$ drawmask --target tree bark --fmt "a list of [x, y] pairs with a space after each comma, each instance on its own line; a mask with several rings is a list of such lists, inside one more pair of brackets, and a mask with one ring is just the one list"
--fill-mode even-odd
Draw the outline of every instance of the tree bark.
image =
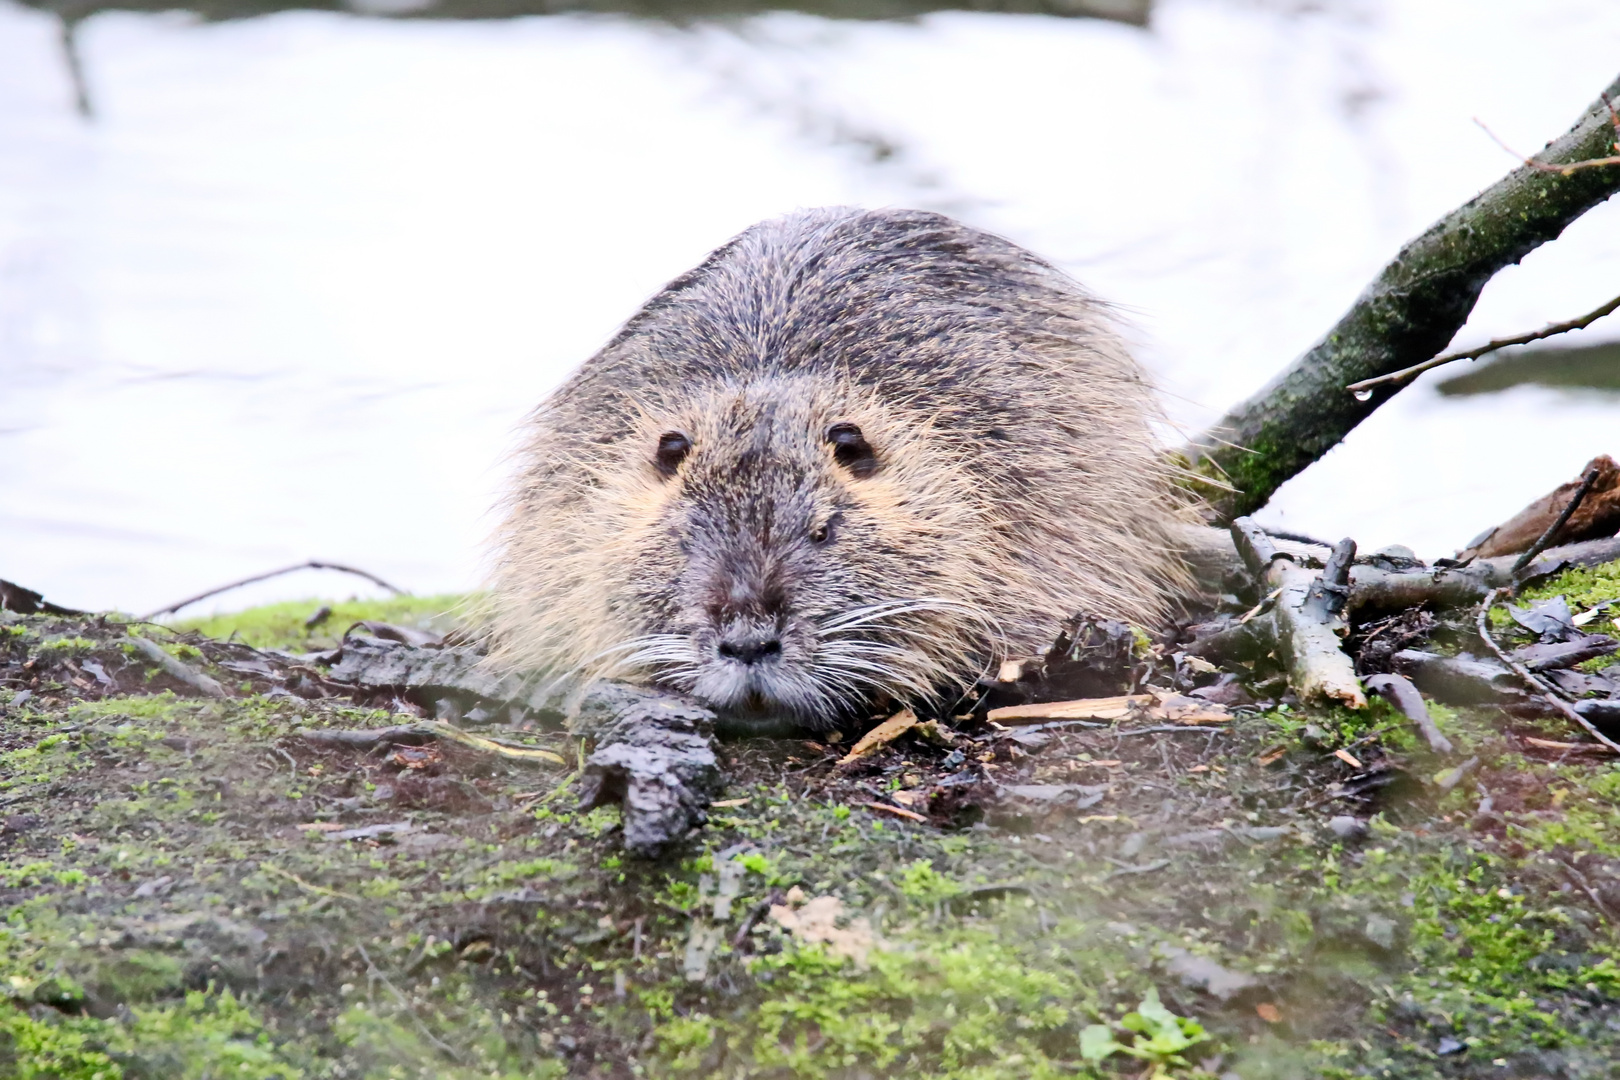
[[[1223, 524], [1262, 507], [1282, 484], [1321, 457], [1397, 391], [1399, 386], [1378, 387], [1362, 399], [1345, 390], [1350, 383], [1392, 373], [1439, 354], [1467, 319], [1485, 284], [1503, 267], [1515, 263], [1620, 188], [1620, 166], [1589, 167], [1566, 175], [1524, 165], [1443, 218], [1401, 250], [1322, 340], [1261, 391], [1233, 409], [1183, 451], [1195, 479], [1190, 482], [1209, 505], [1212, 522]], [[1620, 79], [1616, 79], [1570, 129], [1536, 156], [1544, 163], [1564, 165], [1613, 155], [1616, 133], [1606, 101], [1620, 97]]]

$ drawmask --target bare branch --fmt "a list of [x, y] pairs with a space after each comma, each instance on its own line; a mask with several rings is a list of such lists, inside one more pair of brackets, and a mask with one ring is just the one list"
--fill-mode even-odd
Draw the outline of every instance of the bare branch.
[[1599, 478], [1601, 470], [1595, 463], [1587, 469], [1578, 486], [1568, 502], [1558, 516], [1539, 537], [1534, 544], [1517, 558], [1512, 567], [1512, 573], [1516, 576], [1537, 556], [1546, 549], [1557, 534], [1567, 523]]
[[[1236, 407], [1184, 449], [1185, 465], [1201, 475], [1230, 482], [1241, 490], [1227, 493], [1214, 484], [1193, 483], [1217, 522], [1226, 522], [1262, 507], [1282, 484], [1317, 460], [1398, 390], [1384, 383], [1361, 395], [1343, 393], [1346, 386], [1400, 371], [1437, 355], [1466, 321], [1486, 283], [1502, 268], [1515, 263], [1620, 189], [1620, 165], [1585, 168], [1568, 175], [1524, 164], [1404, 246], [1325, 337], [1258, 393]], [[1609, 155], [1615, 136], [1608, 100], [1620, 92], [1618, 78], [1569, 130], [1538, 155], [1542, 163], [1563, 167]]]
[[[1509, 338], [1494, 339], [1486, 344], [1471, 350], [1443, 355], [1403, 369], [1399, 371], [1350, 384], [1345, 389], [1354, 394], [1364, 394], [1380, 384], [1404, 384], [1412, 378], [1434, 368], [1459, 360], [1472, 360], [1506, 347], [1526, 344], [1564, 333], [1585, 328], [1594, 322], [1620, 308], [1620, 296], [1617, 296], [1596, 309], [1573, 320], [1549, 324], [1539, 330]], [[1613, 163], [1620, 163], [1619, 157]]]
[[196, 595], [157, 610], [141, 617], [143, 621], [149, 621], [163, 615], [175, 613], [192, 604], [237, 588], [304, 569], [328, 569], [362, 577], [397, 595], [410, 595], [407, 591], [398, 588], [369, 572], [343, 565], [313, 560], [241, 579]]

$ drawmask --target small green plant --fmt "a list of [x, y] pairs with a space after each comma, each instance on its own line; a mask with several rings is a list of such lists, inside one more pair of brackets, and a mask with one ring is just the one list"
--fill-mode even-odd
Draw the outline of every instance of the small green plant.
[[1118, 1025], [1133, 1033], [1130, 1046], [1120, 1042], [1109, 1025], [1090, 1025], [1081, 1031], [1079, 1052], [1086, 1061], [1097, 1064], [1116, 1053], [1122, 1053], [1150, 1063], [1153, 1070], [1147, 1075], [1153, 1080], [1168, 1080], [1172, 1067], [1188, 1067], [1189, 1063], [1182, 1055], [1185, 1050], [1210, 1039], [1202, 1026], [1193, 1020], [1176, 1016], [1161, 1004], [1156, 988], [1150, 987], [1136, 1010], [1125, 1015]]
[[949, 877], [934, 870], [930, 860], [920, 859], [905, 867], [898, 887], [907, 898], [920, 903], [931, 904], [946, 901], [962, 892], [961, 885]]

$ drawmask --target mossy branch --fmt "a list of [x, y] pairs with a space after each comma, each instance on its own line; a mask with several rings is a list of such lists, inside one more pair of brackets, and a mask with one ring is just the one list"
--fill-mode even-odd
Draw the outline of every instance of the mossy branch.
[[[1184, 450], [1188, 466], [1198, 479], [1188, 481], [1209, 504], [1212, 517], [1221, 524], [1261, 508], [1281, 485], [1321, 457], [1400, 389], [1385, 383], [1361, 397], [1347, 392], [1348, 385], [1396, 372], [1437, 355], [1466, 321], [1486, 283], [1499, 271], [1560, 234], [1573, 221], [1620, 189], [1620, 164], [1561, 172], [1526, 163], [1438, 222], [1400, 251], [1324, 338], [1261, 391], [1236, 407]], [[1607, 102], [1620, 94], [1617, 78], [1572, 127], [1537, 156], [1542, 165], [1568, 165], [1612, 156], [1616, 133]]]

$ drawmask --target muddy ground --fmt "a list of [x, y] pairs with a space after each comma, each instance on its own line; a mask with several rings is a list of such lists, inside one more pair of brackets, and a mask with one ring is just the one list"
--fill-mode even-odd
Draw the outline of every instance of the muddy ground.
[[[398, 602], [384, 612], [354, 604], [307, 632], [308, 605], [286, 605], [180, 633], [96, 616], [0, 615], [0, 1077], [66, 1078], [719, 1077], [1607, 1077], [1620, 1075], [1620, 766], [1599, 754], [1526, 742], [1575, 743], [1566, 725], [1479, 709], [1434, 709], [1456, 752], [1438, 757], [1382, 702], [1360, 715], [1263, 701], [1216, 725], [1131, 733], [1132, 726], [912, 731], [852, 768], [837, 765], [852, 740], [736, 739], [724, 745], [730, 782], [707, 827], [656, 863], [622, 855], [616, 809], [577, 813], [571, 791], [583, 749], [563, 731], [512, 717], [461, 717], [485, 733], [557, 752], [569, 765], [541, 767], [438, 744], [364, 752], [313, 743], [304, 732], [395, 725], [422, 711], [410, 701], [355, 700], [257, 659], [252, 646], [305, 652], [333, 644], [353, 618], [425, 621], [445, 604]], [[226, 697], [208, 698], [126, 644], [135, 632], [223, 684]]]

